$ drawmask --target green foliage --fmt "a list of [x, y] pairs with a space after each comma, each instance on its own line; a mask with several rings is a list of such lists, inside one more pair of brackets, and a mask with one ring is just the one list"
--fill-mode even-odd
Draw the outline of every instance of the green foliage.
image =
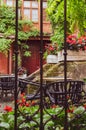
[[[18, 113], [18, 119], [17, 117], [18, 125], [21, 121], [22, 122], [19, 126], [18, 130], [26, 129], [25, 128], [25, 127], [32, 130], [33, 128], [33, 130], [37, 130], [39, 129], [40, 119], [40, 111], [37, 113], [36, 112], [39, 110], [39, 106], [35, 105], [35, 106], [21, 106], [20, 105], [19, 110], [21, 113]], [[65, 113], [63, 107], [55, 106], [55, 109], [54, 107], [50, 108], [46, 108], [46, 112], [44, 109], [43, 114], [43, 119], [44, 119], [43, 121], [45, 125], [45, 130], [62, 130], [64, 126]], [[68, 123], [71, 124], [69, 130], [76, 130], [76, 125], [85, 125], [86, 127], [86, 112], [84, 107], [82, 106], [76, 107], [72, 106], [71, 105], [72, 109], [70, 107], [70, 110], [68, 113]], [[1, 128], [0, 130], [13, 130], [14, 124], [14, 111], [10, 111], [12, 112], [0, 113], [0, 128]], [[32, 117], [33, 121], [31, 120], [32, 121], [27, 121], [25, 120], [25, 116], [22, 115], [26, 115], [28, 114], [29, 118], [31, 115], [35, 115]], [[80, 130], [84, 130], [86, 128], [84, 127], [85, 128], [80, 128]], [[38, 123], [38, 124], [36, 123], [37, 121]], [[72, 110], [73, 108], [73, 111], [71, 111]], [[35, 113], [37, 114], [33, 114]], [[52, 115], [52, 119], [51, 117]], [[21, 114], [22, 113], [24, 114]], [[76, 117], [78, 118], [75, 118]]]
[[[86, 29], [86, 1], [84, 0], [68, 0], [67, 3], [67, 33], [75, 33], [75, 31], [79, 31], [79, 36], [83, 34], [84, 32], [85, 27]], [[61, 47], [61, 43], [63, 46], [64, 38], [64, 0], [48, 0], [48, 4], [47, 13], [51, 23], [53, 31], [52, 41], [57, 43], [59, 46], [60, 49]]]
[[86, 23], [86, 19], [85, 21], [86, 17], [86, 1], [84, 0], [79, 1], [81, 0], [69, 0], [67, 3], [68, 7], [67, 8], [67, 20], [69, 24], [69, 29], [72, 33], [76, 30], [74, 29], [79, 29], [81, 35], [82, 35], [86, 26], [85, 27]]
[[[1, 36], [0, 41], [0, 52], [2, 52], [6, 53], [10, 47], [10, 46], [13, 42], [13, 39], [10, 39], [10, 36], [14, 36], [15, 34], [15, 9], [7, 6], [5, 5], [4, 5], [0, 7], [0, 33], [2, 37], [3, 35], [3, 39]], [[28, 20], [19, 20], [18, 23], [18, 38], [19, 42], [18, 40], [19, 47], [20, 45], [23, 51], [21, 52], [24, 52], [24, 56], [30, 56], [31, 54], [31, 52], [27, 49], [30, 47], [26, 48], [24, 47], [26, 43], [27, 39], [28, 39], [32, 36], [37, 36], [39, 34], [38, 30], [34, 29], [32, 21]], [[24, 26], [26, 26], [26, 24], [29, 28], [30, 26], [30, 31], [26, 32], [23, 31]], [[23, 46], [22, 41], [26, 41], [25, 42]], [[19, 1], [21, 4], [21, 0]]]
[[29, 46], [26, 44], [22, 43], [22, 45], [21, 50], [24, 55], [24, 56], [28, 57], [26, 56], [31, 56], [31, 52], [29, 51], [27, 50], [29, 50]]
[[[18, 102], [17, 120], [18, 130], [24, 130], [28, 129], [33, 130], [39, 130], [40, 120], [41, 115], [40, 106], [36, 104], [38, 104], [38, 100], [28, 101], [26, 99], [25, 93], [22, 93], [19, 98], [17, 104]], [[54, 104], [53, 105], [46, 107], [44, 107], [43, 112], [43, 119], [44, 129], [47, 130], [63, 130], [65, 119], [65, 110], [63, 106], [59, 106]], [[69, 126], [68, 130], [76, 130], [77, 127], [75, 126], [80, 125], [84, 125], [86, 128], [86, 104], [82, 104], [81, 106], [70, 105], [67, 109], [68, 122]], [[14, 108], [13, 110], [11, 106], [6, 105], [4, 108], [4, 110], [1, 114], [0, 112], [0, 130], [13, 130], [14, 124], [14, 119], [15, 113]], [[20, 73], [22, 69], [22, 72], [26, 72], [26, 68], [20, 68]], [[80, 128], [80, 130], [85, 130], [82, 128]]]
[[0, 52], [4, 52], [6, 55], [7, 50], [11, 49], [10, 48], [11, 43], [12, 41], [10, 39], [0, 38]]
[[53, 43], [57, 43], [58, 45], [58, 51], [62, 49], [63, 48], [63, 44], [62, 44], [64, 40], [64, 33], [63, 29], [58, 28], [58, 31], [55, 31], [54, 34], [51, 38], [51, 40]]

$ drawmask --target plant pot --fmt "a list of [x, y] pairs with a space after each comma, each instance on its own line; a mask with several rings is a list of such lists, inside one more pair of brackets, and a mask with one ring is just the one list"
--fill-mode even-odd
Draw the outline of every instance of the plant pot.
[[18, 76], [21, 78], [26, 78], [27, 76], [27, 74], [23, 74]]
[[[82, 51], [82, 50], [77, 51], [73, 50], [75, 51], [71, 50], [67, 50], [67, 61], [86, 61], [86, 51]], [[58, 61], [63, 61], [64, 59], [64, 50], [63, 50], [59, 52], [58, 53]]]
[[47, 58], [47, 63], [58, 63], [58, 59], [57, 55], [48, 55]]

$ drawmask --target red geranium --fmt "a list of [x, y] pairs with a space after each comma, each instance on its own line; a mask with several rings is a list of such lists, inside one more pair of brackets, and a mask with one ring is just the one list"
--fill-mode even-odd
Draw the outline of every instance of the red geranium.
[[7, 104], [4, 108], [5, 111], [10, 112], [13, 110], [11, 106], [7, 106]]
[[86, 36], [82, 36], [78, 38], [76, 34], [72, 34], [68, 36], [66, 40], [67, 45], [66, 43], [67, 47], [67, 49], [72, 50], [78, 50], [76, 51], [81, 50], [86, 50]]
[[48, 55], [51, 54], [57, 54], [57, 49], [58, 51], [57, 46], [57, 44], [46, 44], [45, 48]]

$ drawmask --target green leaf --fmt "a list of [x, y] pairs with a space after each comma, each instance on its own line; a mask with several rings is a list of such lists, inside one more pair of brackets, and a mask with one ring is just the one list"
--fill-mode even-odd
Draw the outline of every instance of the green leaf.
[[85, 111], [85, 108], [82, 106], [81, 106], [76, 109], [74, 111], [75, 114], [80, 114]]
[[0, 125], [1, 128], [9, 129], [10, 127], [10, 125], [9, 124], [5, 122], [1, 122]]

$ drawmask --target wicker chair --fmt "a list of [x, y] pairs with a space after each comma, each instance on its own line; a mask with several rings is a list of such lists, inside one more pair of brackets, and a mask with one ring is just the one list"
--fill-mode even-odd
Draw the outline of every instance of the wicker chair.
[[4, 77], [0, 79], [0, 93], [1, 91], [0, 95], [1, 93], [1, 98], [6, 97], [9, 95], [14, 96], [15, 82], [15, 77]]
[[[47, 88], [46, 89], [46, 93], [48, 96], [51, 103], [52, 104], [60, 105], [64, 105], [65, 103], [65, 96], [66, 98], [65, 93], [65, 85], [64, 81], [59, 81], [51, 83], [46, 86]], [[84, 82], [82, 81], [73, 81], [69, 80], [68, 82], [67, 80], [67, 94], [66, 92], [67, 98], [67, 103], [75, 104], [79, 104], [83, 96], [82, 94], [83, 90]]]

